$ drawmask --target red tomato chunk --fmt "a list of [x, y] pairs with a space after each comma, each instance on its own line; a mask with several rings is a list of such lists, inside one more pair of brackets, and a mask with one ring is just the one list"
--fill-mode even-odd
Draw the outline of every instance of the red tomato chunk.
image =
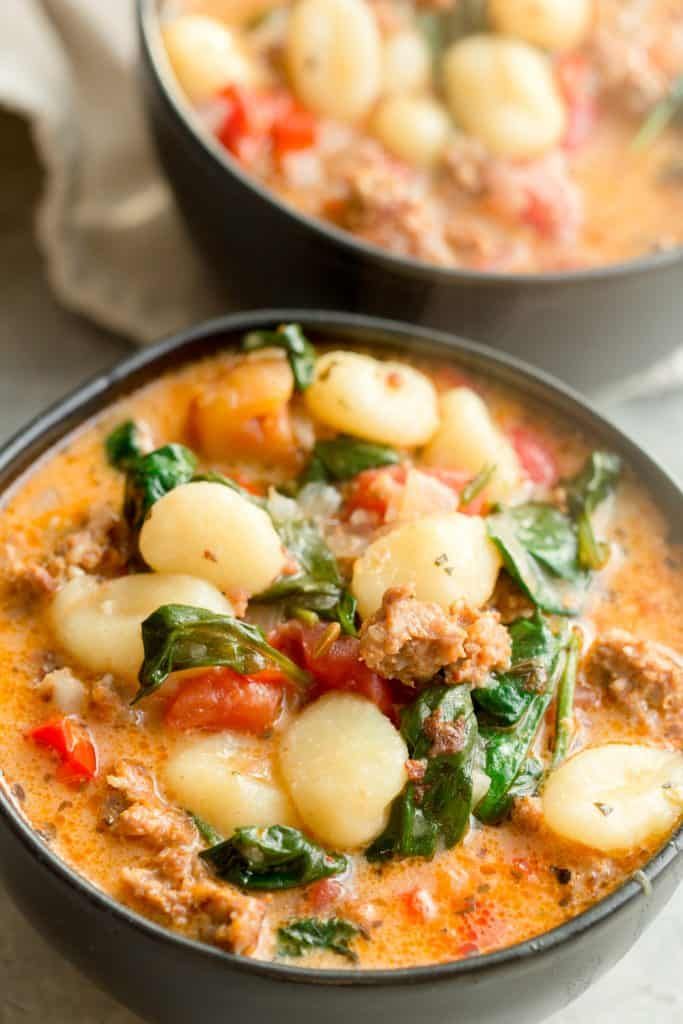
[[97, 773], [97, 755], [95, 747], [85, 727], [75, 717], [65, 716], [52, 718], [29, 732], [28, 737], [35, 743], [55, 753], [60, 761], [57, 771], [57, 776], [62, 782], [79, 783], [93, 779]]
[[280, 714], [286, 680], [279, 671], [265, 671], [248, 676], [244, 676], [227, 667], [221, 667], [200, 673], [183, 682], [167, 704], [164, 719], [169, 727], [181, 730], [196, 730], [217, 731], [227, 729], [256, 734], [262, 734], [272, 727]]

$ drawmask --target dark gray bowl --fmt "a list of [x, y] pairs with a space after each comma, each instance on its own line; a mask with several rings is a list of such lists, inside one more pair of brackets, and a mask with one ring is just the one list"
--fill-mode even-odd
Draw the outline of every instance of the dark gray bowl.
[[[381, 1018], [397, 1024], [536, 1024], [574, 999], [630, 949], [645, 927], [669, 899], [683, 876], [683, 828], [645, 866], [640, 882], [630, 881], [586, 912], [546, 934], [496, 953], [449, 964], [392, 971], [322, 971], [255, 962], [177, 937], [111, 900], [67, 867], [24, 820], [3, 788], [0, 774], [0, 873], [15, 901], [42, 934], [92, 980], [144, 1018], [162, 1024], [187, 1024], [188, 1020], [222, 1024], [229, 1019], [265, 1024], [281, 1019], [306, 1024], [373, 1024]], [[360, 343], [438, 356], [507, 384], [524, 396], [546, 403], [623, 457], [656, 498], [674, 533], [682, 523], [683, 492], [642, 450], [560, 384], [512, 359], [455, 337], [384, 321], [333, 313], [275, 310], [221, 318], [140, 352], [62, 400], [24, 429], [0, 451], [0, 488], [2, 492], [47, 449], [108, 404], [171, 368], [235, 343], [245, 331], [294, 320], [309, 328], [315, 338], [351, 344]]]
[[158, 19], [159, 0], [137, 0], [141, 50], [141, 73], [146, 108], [162, 162], [190, 231], [226, 295], [239, 308], [259, 305], [266, 294], [271, 304], [335, 308], [393, 317], [460, 333], [503, 349], [562, 377], [582, 390], [594, 390], [619, 376], [643, 369], [680, 343], [680, 323], [683, 312], [683, 249], [594, 270], [539, 275], [513, 275], [438, 268], [415, 260], [394, 256], [324, 222], [303, 215], [282, 202], [241, 169], [225, 150], [201, 129], [175, 83], [160, 38]]

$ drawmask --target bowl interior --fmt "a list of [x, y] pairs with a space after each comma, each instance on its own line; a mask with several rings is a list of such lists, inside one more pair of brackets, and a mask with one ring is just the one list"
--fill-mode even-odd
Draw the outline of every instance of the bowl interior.
[[[94, 378], [43, 413], [11, 439], [0, 452], [0, 502], [38, 459], [73, 431], [114, 402], [167, 371], [236, 343], [246, 331], [292, 321], [301, 323], [315, 340], [433, 356], [484, 375], [550, 408], [620, 454], [655, 499], [671, 527], [672, 541], [683, 539], [681, 531], [683, 492], [670, 476], [637, 445], [561, 383], [515, 359], [477, 344], [437, 332], [397, 323], [344, 314], [299, 310], [267, 310], [219, 318], [135, 354], [106, 374]], [[66, 882], [135, 928], [151, 932], [162, 942], [181, 945], [212, 958], [227, 959], [241, 969], [283, 979], [320, 984], [369, 985], [432, 982], [442, 977], [483, 972], [533, 956], [542, 955], [593, 927], [628, 904], [672, 866], [683, 849], [683, 826], [660, 848], [634, 880], [629, 881], [579, 915], [542, 935], [499, 951], [459, 961], [423, 967], [360, 971], [321, 970], [249, 960], [174, 934], [111, 899], [66, 864], [42, 842], [20, 812], [4, 786], [0, 768], [0, 815], [24, 844], [28, 854], [43, 861]]]

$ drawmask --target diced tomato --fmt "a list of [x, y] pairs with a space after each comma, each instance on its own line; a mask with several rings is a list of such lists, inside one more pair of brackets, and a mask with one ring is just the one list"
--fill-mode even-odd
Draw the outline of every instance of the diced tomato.
[[266, 493], [266, 487], [261, 483], [252, 478], [239, 469], [234, 469], [230, 468], [226, 475], [245, 490], [254, 495], [261, 496]]
[[395, 484], [400, 486], [406, 482], [407, 469], [403, 464], [375, 469], [369, 469], [361, 472], [351, 482], [350, 489], [345, 502], [345, 512], [348, 517], [356, 510], [361, 509], [377, 517], [378, 521], [383, 521], [387, 511], [388, 503], [387, 485]]
[[29, 732], [28, 737], [38, 745], [54, 752], [60, 760], [57, 775], [63, 782], [79, 783], [94, 778], [97, 772], [97, 753], [86, 729], [76, 718], [69, 716], [51, 718]]
[[314, 116], [299, 106], [287, 92], [282, 90], [264, 92], [246, 89], [238, 86], [231, 86], [220, 92], [220, 98], [225, 104], [225, 114], [216, 134], [220, 142], [244, 164], [251, 165], [267, 148], [272, 147], [278, 157], [289, 151], [310, 147], [316, 140], [317, 124]]
[[309, 148], [315, 144], [317, 131], [317, 122], [312, 114], [300, 107], [293, 105], [291, 109], [274, 122], [272, 133], [272, 137], [275, 154], [280, 157], [289, 152]]
[[553, 486], [559, 478], [559, 469], [554, 455], [547, 444], [540, 439], [533, 431], [523, 427], [518, 427], [511, 430], [510, 437], [520, 462], [527, 476], [536, 484], [547, 486]]
[[567, 106], [567, 126], [563, 143], [564, 149], [573, 150], [584, 144], [593, 132], [597, 116], [596, 100], [593, 85], [593, 73], [588, 61], [582, 54], [570, 53], [559, 58], [556, 67], [557, 80]]
[[269, 637], [269, 642], [311, 673], [315, 682], [309, 693], [310, 699], [315, 699], [324, 693], [335, 690], [359, 693], [374, 702], [384, 714], [394, 719], [394, 690], [390, 682], [368, 668], [359, 655], [359, 642], [356, 637], [340, 635], [318, 653], [328, 626], [323, 623], [306, 628], [300, 621], [290, 621], [275, 629]]
[[479, 947], [476, 943], [470, 942], [468, 943], [464, 943], [458, 947], [456, 952], [458, 957], [465, 958], [479, 954]]
[[[363, 471], [353, 480], [343, 508], [348, 517], [357, 509], [362, 509], [377, 518], [378, 522], [384, 522], [392, 489], [405, 484], [408, 470], [405, 464]], [[416, 470], [437, 480], [459, 496], [463, 489], [472, 479], [472, 473], [465, 470], [435, 467], [418, 466]], [[460, 511], [472, 515], [480, 515], [488, 501], [482, 493]]]
[[[459, 495], [473, 478], [472, 473], [464, 470], [434, 467], [419, 467], [420, 471], [433, 477]], [[488, 499], [483, 492], [466, 505], [460, 508], [460, 512], [469, 515], [481, 515], [488, 503]]]
[[170, 727], [181, 730], [193, 730], [218, 731], [222, 729], [229, 729], [261, 735], [274, 725], [280, 713], [284, 690], [288, 680], [278, 670], [268, 670], [244, 676], [225, 666], [199, 673], [184, 681], [167, 704], [163, 721]]
[[326, 878], [314, 883], [307, 887], [306, 892], [310, 904], [313, 911], [318, 912], [329, 909], [332, 906], [340, 899], [344, 891], [342, 883], [337, 880]]

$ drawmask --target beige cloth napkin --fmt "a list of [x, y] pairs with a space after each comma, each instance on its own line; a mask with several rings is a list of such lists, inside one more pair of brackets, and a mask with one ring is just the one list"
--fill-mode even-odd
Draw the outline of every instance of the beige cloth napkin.
[[133, 0], [0, 0], [0, 102], [30, 119], [36, 148], [46, 170], [44, 194], [37, 215], [37, 231], [51, 285], [63, 304], [138, 342], [150, 341], [224, 309], [189, 242], [157, 163], [144, 119], [135, 72], [136, 48]]

